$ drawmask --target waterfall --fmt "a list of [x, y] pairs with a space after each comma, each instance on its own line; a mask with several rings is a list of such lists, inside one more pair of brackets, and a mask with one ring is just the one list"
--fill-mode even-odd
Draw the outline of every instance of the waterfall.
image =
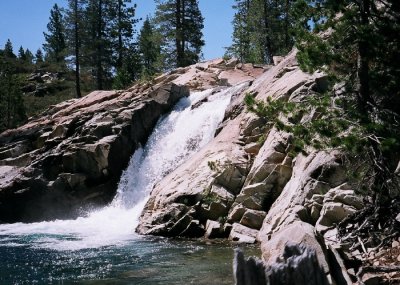
[[181, 99], [169, 114], [161, 118], [158, 122], [146, 145], [135, 152], [130, 161], [129, 165], [122, 175], [118, 188], [116, 196], [110, 205], [100, 210], [94, 211], [83, 217], [73, 220], [60, 220], [28, 224], [21, 223], [6, 225], [0, 225], [0, 239], [2, 243], [9, 242], [10, 246], [18, 246], [18, 243], [9, 236], [29, 236], [30, 244], [35, 247], [59, 250], [78, 250], [88, 248], [97, 248], [103, 246], [123, 244], [139, 237], [133, 232], [138, 224], [140, 214], [148, 198], [149, 193], [155, 184], [213, 139], [216, 130], [223, 118], [225, 110], [231, 99], [232, 95], [243, 89], [247, 83], [217, 91], [211, 89], [200, 92], [194, 92], [187, 98]]

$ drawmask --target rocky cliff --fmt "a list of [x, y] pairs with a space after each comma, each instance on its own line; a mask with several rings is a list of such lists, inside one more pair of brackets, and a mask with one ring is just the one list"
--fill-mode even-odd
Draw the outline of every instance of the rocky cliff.
[[[301, 71], [296, 60], [295, 50], [277, 64], [270, 68], [240, 93], [227, 110], [219, 132], [215, 139], [192, 158], [166, 177], [155, 186], [146, 205], [137, 231], [142, 234], [174, 236], [217, 238], [224, 237], [234, 241], [250, 243], [261, 242], [263, 263], [268, 266], [282, 259], [287, 244], [303, 244], [315, 254], [330, 283], [344, 284], [353, 282], [344, 265], [343, 257], [338, 252], [335, 226], [346, 217], [362, 207], [362, 200], [354, 192], [347, 180], [346, 168], [338, 151], [319, 151], [310, 149], [295, 156], [291, 153], [293, 136], [273, 128], [265, 119], [248, 112], [243, 103], [246, 94], [252, 94], [256, 99], [266, 101], [270, 99], [297, 102], [307, 100], [308, 96], [326, 91], [328, 85], [326, 76], [322, 73], [308, 74]], [[313, 119], [313, 114], [304, 114], [299, 122]]]
[[120, 177], [135, 149], [144, 144], [160, 116], [168, 111], [182, 97], [188, 95], [190, 90], [201, 90], [219, 86], [226, 86], [246, 81], [253, 80], [263, 72], [263, 68], [255, 68], [248, 64], [235, 69], [235, 63], [216, 60], [184, 68], [178, 69], [157, 78], [150, 82], [135, 85], [125, 91], [96, 91], [80, 99], [73, 99], [52, 107], [37, 118], [33, 118], [24, 126], [0, 134], [0, 222], [27, 222], [80, 216], [83, 210], [93, 207], [103, 206], [110, 201], [115, 194]]
[[[170, 109], [179, 98], [188, 95], [189, 91], [235, 86], [235, 93], [214, 139], [186, 162], [170, 173], [154, 187], [141, 216], [137, 233], [168, 236], [219, 238], [228, 238], [232, 241], [261, 244], [263, 264], [268, 267], [285, 259], [286, 245], [303, 244], [307, 256], [313, 256], [312, 263], [317, 260], [329, 283], [349, 284], [356, 279], [355, 272], [360, 264], [344, 254], [338, 246], [336, 225], [348, 216], [363, 207], [363, 201], [354, 192], [347, 178], [345, 165], [340, 152], [309, 149], [294, 156], [292, 151], [293, 135], [274, 128], [266, 119], [249, 112], [244, 104], [244, 97], [250, 94], [260, 101], [277, 100], [298, 102], [307, 100], [309, 96], [327, 91], [327, 77], [322, 73], [308, 74], [298, 68], [295, 50], [272, 66], [257, 66], [241, 64], [234, 60], [226, 62], [220, 59], [178, 69], [157, 78], [152, 82], [136, 85], [125, 91], [98, 91], [78, 100], [72, 100], [52, 107], [40, 117], [15, 130], [10, 130], [0, 135], [0, 220], [4, 222], [33, 221], [77, 216], [84, 208], [105, 205], [114, 196], [121, 173], [135, 149], [145, 142], [159, 117]], [[315, 113], [304, 113], [299, 123], [314, 119]]]

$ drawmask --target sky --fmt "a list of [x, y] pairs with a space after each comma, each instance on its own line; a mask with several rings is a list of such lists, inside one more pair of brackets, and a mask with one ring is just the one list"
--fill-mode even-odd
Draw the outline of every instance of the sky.
[[[42, 47], [44, 40], [43, 32], [47, 31], [46, 27], [49, 20], [50, 10], [56, 2], [60, 6], [66, 6], [66, 0], [0, 0], [0, 47], [3, 48], [8, 38], [13, 43], [14, 53], [18, 53], [19, 46], [30, 49], [34, 54], [37, 49]], [[234, 0], [199, 0], [200, 8], [205, 19], [204, 22], [205, 27], [203, 31], [204, 37], [206, 44], [203, 49], [204, 59], [210, 59], [222, 57], [225, 51], [224, 47], [230, 46], [231, 42], [232, 27], [231, 24], [234, 12], [232, 8]], [[146, 15], [153, 15], [155, 8], [154, 0], [133, 0], [137, 5], [137, 17], [145, 19]]]

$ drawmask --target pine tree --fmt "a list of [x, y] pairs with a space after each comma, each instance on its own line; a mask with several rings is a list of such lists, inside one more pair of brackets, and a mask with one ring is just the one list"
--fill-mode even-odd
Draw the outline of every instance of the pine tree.
[[47, 24], [47, 28], [49, 33], [44, 33], [44, 35], [46, 42], [43, 46], [48, 58], [52, 61], [59, 63], [63, 63], [65, 59], [66, 45], [65, 35], [63, 21], [63, 17], [61, 12], [57, 4], [54, 4], [53, 8], [51, 9], [50, 14], [49, 23]]
[[0, 116], [0, 132], [6, 129], [13, 128], [15, 127], [26, 119], [25, 111], [22, 97], [21, 86], [18, 76], [15, 69], [16, 65], [15, 58], [10, 59], [10, 51], [12, 46], [8, 45], [7, 50], [8, 48], [7, 54], [3, 53], [0, 57], [0, 112], [3, 116]]
[[111, 9], [112, 13], [111, 17], [115, 19], [113, 22], [111, 29], [111, 35], [113, 38], [113, 46], [115, 47], [116, 55], [115, 54], [116, 59], [114, 64], [117, 69], [121, 68], [128, 52], [127, 51], [133, 40], [133, 36], [135, 32], [135, 26], [139, 20], [135, 18], [136, 4], [131, 5], [131, 0], [118, 0], [111, 3]]
[[101, 90], [110, 87], [111, 79], [111, 71], [113, 64], [113, 43], [111, 34], [112, 16], [111, 10], [110, 9], [112, 0], [88, 0], [88, 4], [84, 14], [87, 21], [85, 28], [87, 35], [86, 41], [83, 42], [83, 52], [85, 56], [85, 65], [92, 70], [92, 73], [95, 79], [95, 83], [96, 89]]
[[227, 48], [227, 54], [231, 56], [237, 57], [241, 62], [250, 62], [250, 33], [248, 25], [248, 21], [250, 4], [250, 0], [236, 0], [236, 4], [232, 8], [236, 10], [232, 24], [233, 24], [232, 45]]
[[132, 84], [135, 80], [139, 79], [141, 74], [140, 73], [142, 67], [140, 61], [140, 57], [139, 53], [135, 44], [133, 44], [125, 50], [124, 56], [124, 60], [122, 66], [118, 70], [113, 82], [113, 89], [123, 89], [127, 87]]
[[150, 18], [148, 16], [143, 24], [142, 28], [141, 28], [138, 40], [139, 51], [140, 53], [142, 65], [142, 76], [146, 78], [155, 74], [159, 69], [158, 65], [160, 57], [161, 49], [160, 44], [160, 40], [159, 36], [155, 30]]
[[16, 56], [13, 51], [13, 47], [11, 42], [10, 39], [8, 39], [5, 45], [4, 50], [4, 54], [5, 58], [16, 58]]
[[160, 32], [165, 40], [163, 44], [163, 52], [166, 58], [165, 68], [180, 67], [189, 65], [198, 61], [201, 57], [201, 51], [204, 44], [202, 29], [205, 27], [203, 23], [204, 19], [198, 6], [198, 0], [157, 0], [155, 20], [158, 26]]
[[39, 48], [36, 53], [35, 56], [35, 61], [36, 65], [38, 65], [42, 63], [43, 63], [44, 59], [43, 61], [43, 53], [41, 49]]
[[22, 61], [26, 61], [27, 58], [26, 55], [25, 51], [21, 45], [18, 52], [18, 59]]
[[81, 97], [81, 70], [82, 42], [84, 35], [83, 17], [84, 15], [83, 11], [84, 9], [85, 1], [81, 0], [68, 0], [68, 7], [66, 11], [65, 24], [66, 29], [67, 33], [67, 42], [68, 54], [72, 56], [72, 63], [75, 69], [75, 85], [77, 99]]
[[[345, 91], [347, 96], [342, 99], [346, 102], [346, 110], [354, 124], [363, 128], [362, 154], [354, 156], [367, 160], [363, 163], [369, 167], [365, 172], [368, 180], [364, 187], [370, 191], [372, 196], [377, 204], [384, 204], [388, 202], [389, 194], [397, 186], [393, 182], [393, 173], [398, 161], [392, 159], [400, 153], [400, 135], [398, 124], [400, 113], [400, 83], [398, 79], [400, 75], [400, 65], [399, 56], [400, 42], [397, 37], [400, 33], [400, 6], [398, 1], [392, 0], [376, 1], [365, 0], [355, 1], [346, 0], [342, 1], [324, 0], [317, 5], [311, 0], [299, 0], [296, 4], [297, 45], [299, 49], [298, 59], [302, 68], [308, 71], [323, 70], [335, 79], [345, 84]], [[313, 30], [307, 25], [311, 19], [314, 25]], [[351, 108], [352, 105], [357, 105], [356, 109]]]
[[25, 50], [25, 55], [26, 61], [29, 65], [32, 64], [33, 64], [34, 56], [32, 52], [28, 49]]
[[292, 0], [279, 1], [277, 0], [236, 0], [236, 4], [233, 7], [236, 11], [233, 22], [233, 33], [232, 37], [233, 45], [227, 49], [228, 54], [237, 57], [243, 62], [272, 63], [272, 57], [275, 55], [285, 55], [292, 47], [294, 42], [291, 33], [291, 29], [292, 17], [291, 12], [293, 4]]

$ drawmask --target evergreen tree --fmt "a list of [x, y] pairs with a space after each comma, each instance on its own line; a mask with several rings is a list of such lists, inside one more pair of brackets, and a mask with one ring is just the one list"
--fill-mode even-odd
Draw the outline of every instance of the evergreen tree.
[[250, 0], [236, 0], [236, 4], [232, 7], [236, 10], [232, 24], [233, 24], [232, 44], [227, 50], [228, 55], [235, 56], [242, 62], [248, 62], [252, 61], [250, 55], [250, 33], [248, 25], [248, 21], [250, 4]]
[[236, 11], [233, 22], [233, 33], [232, 38], [233, 42], [232, 46], [227, 49], [228, 54], [237, 57], [242, 61], [247, 62], [268, 63], [272, 63], [272, 57], [275, 55], [284, 55], [292, 48], [294, 41], [291, 33], [292, 17], [291, 12], [293, 4], [292, 0], [279, 1], [277, 0], [236, 0], [236, 4], [233, 7]]
[[111, 34], [112, 24], [112, 10], [110, 9], [112, 1], [110, 0], [88, 0], [88, 4], [85, 13], [85, 18], [88, 20], [85, 27], [87, 35], [86, 41], [83, 42], [83, 51], [85, 58], [85, 65], [92, 70], [92, 75], [94, 76], [96, 89], [101, 90], [110, 87], [112, 66], [113, 66], [113, 43]]
[[65, 59], [65, 55], [66, 45], [62, 13], [61, 12], [57, 4], [54, 4], [53, 8], [51, 9], [50, 14], [49, 23], [47, 24], [47, 28], [49, 33], [44, 33], [44, 35], [46, 42], [43, 46], [48, 58], [52, 61], [59, 63], [63, 63]]
[[113, 86], [114, 89], [123, 89], [127, 87], [132, 84], [135, 80], [139, 79], [140, 75], [141, 67], [139, 55], [136, 45], [132, 44], [124, 53], [124, 60], [122, 65], [117, 71], [117, 73], [114, 79]]
[[111, 29], [111, 35], [113, 38], [113, 45], [115, 49], [116, 53], [115, 58], [116, 56], [115, 64], [114, 64], [117, 69], [121, 68], [128, 53], [128, 49], [129, 49], [133, 39], [133, 36], [135, 32], [135, 27], [139, 19], [135, 19], [136, 4], [131, 5], [131, 0], [118, 0], [111, 3], [112, 18], [114, 19]]
[[138, 40], [139, 51], [140, 53], [142, 65], [142, 76], [146, 78], [155, 74], [159, 69], [158, 65], [160, 57], [161, 50], [160, 43], [160, 38], [155, 30], [150, 18], [148, 16], [143, 24], [142, 28], [141, 28]]
[[26, 61], [29, 65], [32, 64], [33, 64], [34, 56], [32, 52], [28, 49], [25, 50], [25, 55]]
[[7, 53], [9, 54], [3, 53], [0, 57], [0, 112], [3, 116], [0, 116], [0, 132], [6, 129], [13, 128], [15, 127], [26, 119], [24, 106], [22, 97], [21, 86], [17, 75], [15, 69], [16, 63], [13, 57], [11, 61], [9, 57], [11, 49], [9, 49], [9, 45]]
[[4, 50], [4, 54], [5, 58], [16, 58], [16, 56], [13, 51], [13, 47], [11, 42], [10, 39], [8, 39], [5, 45]]
[[18, 55], [18, 59], [22, 61], [26, 61], [27, 58], [26, 55], [25, 51], [22, 46], [19, 48]]
[[[343, 98], [348, 115], [355, 125], [363, 127], [362, 140], [362, 153], [354, 156], [367, 161], [363, 164], [370, 165], [365, 175], [369, 180], [364, 185], [371, 193], [376, 203], [387, 203], [392, 188], [397, 187], [393, 181], [393, 173], [398, 161], [392, 159], [400, 154], [400, 133], [398, 125], [400, 113], [400, 83], [398, 79], [400, 75], [400, 67], [399, 54], [400, 42], [397, 37], [400, 33], [400, 6], [398, 1], [392, 0], [376, 1], [365, 0], [355, 1], [346, 0], [340, 1], [327, 0], [319, 1], [317, 6], [313, 1], [303, 0], [297, 0], [296, 7], [297, 45], [299, 49], [298, 59], [303, 69], [310, 71], [318, 69], [323, 70], [332, 76], [336, 80], [344, 83], [347, 96]], [[311, 19], [314, 25], [313, 30], [307, 25]], [[356, 110], [350, 107], [357, 105]]]
[[68, 0], [68, 6], [66, 11], [65, 24], [66, 29], [67, 33], [67, 42], [68, 54], [72, 56], [72, 64], [75, 70], [75, 85], [77, 99], [81, 97], [81, 72], [82, 40], [84, 36], [83, 16], [84, 16], [83, 10], [86, 3], [82, 0]]
[[39, 48], [36, 53], [35, 56], [35, 62], [37, 65], [43, 63], [44, 59], [43, 61], [43, 53], [41, 49]]
[[204, 20], [199, 9], [197, 0], [157, 0], [155, 20], [164, 39], [163, 48], [163, 52], [166, 58], [165, 68], [180, 67], [189, 65], [198, 61], [201, 57], [201, 51], [204, 44], [202, 30], [204, 26], [203, 23]]

